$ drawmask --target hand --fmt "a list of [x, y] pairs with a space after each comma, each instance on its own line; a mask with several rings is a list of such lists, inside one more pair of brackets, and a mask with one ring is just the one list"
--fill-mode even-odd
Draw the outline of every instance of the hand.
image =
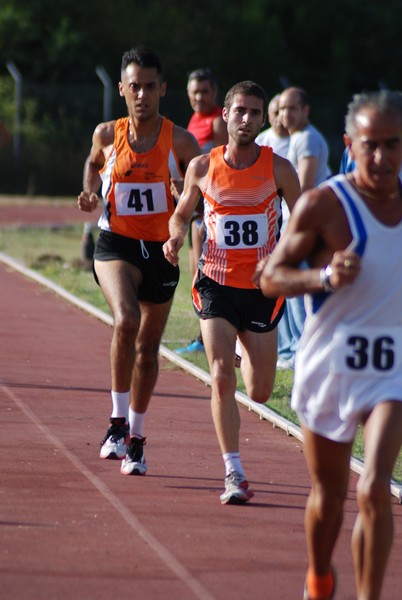
[[78, 208], [83, 211], [88, 212], [93, 212], [97, 208], [99, 199], [96, 193], [90, 192], [82, 191], [79, 195], [77, 200]]
[[360, 257], [354, 252], [349, 250], [335, 252], [330, 263], [332, 269], [332, 273], [330, 277], [330, 283], [336, 289], [352, 283], [357, 277], [360, 271], [361, 265]]
[[265, 266], [269, 260], [269, 256], [263, 258], [256, 264], [256, 269], [252, 277], [252, 281], [257, 288], [261, 287], [260, 286], [260, 278]]
[[179, 258], [178, 253], [183, 244], [183, 240], [180, 238], [174, 238], [170, 237], [163, 245], [163, 250], [165, 258], [169, 261], [172, 265], [177, 266], [179, 262]]

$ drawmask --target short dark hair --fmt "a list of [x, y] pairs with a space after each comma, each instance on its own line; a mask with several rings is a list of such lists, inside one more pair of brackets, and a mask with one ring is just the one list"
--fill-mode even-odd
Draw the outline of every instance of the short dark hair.
[[382, 90], [381, 91], [367, 92], [354, 95], [352, 100], [349, 104], [345, 120], [345, 131], [352, 140], [356, 132], [356, 118], [359, 112], [366, 108], [371, 108], [375, 109], [381, 114], [387, 114], [392, 113], [399, 117], [402, 127], [402, 93], [398, 91]]
[[200, 82], [205, 81], [209, 81], [212, 87], [217, 87], [217, 81], [216, 77], [213, 72], [210, 68], [201, 68], [191, 71], [188, 77], [188, 83], [193, 80]]
[[261, 86], [254, 82], [249, 80], [247, 80], [238, 83], [232, 86], [227, 93], [225, 97], [224, 103], [224, 107], [229, 111], [232, 104], [233, 104], [234, 98], [237, 94], [247, 96], [254, 96], [263, 100], [263, 113], [264, 117], [267, 113], [268, 101], [267, 95], [265, 91]]
[[158, 54], [153, 49], [142, 46], [134, 48], [127, 51], [123, 54], [121, 66], [121, 72], [125, 71], [129, 65], [133, 63], [142, 68], [155, 68], [160, 76], [161, 80], [163, 80], [163, 69], [161, 60]]

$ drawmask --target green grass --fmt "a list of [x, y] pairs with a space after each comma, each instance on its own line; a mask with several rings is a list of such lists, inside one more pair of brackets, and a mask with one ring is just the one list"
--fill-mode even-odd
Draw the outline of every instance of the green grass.
[[[81, 247], [82, 225], [56, 229], [0, 229], [0, 250], [22, 261], [27, 266], [34, 269], [75, 295], [109, 314], [109, 309], [99, 288], [94, 281], [91, 271], [83, 269], [81, 258]], [[199, 323], [191, 304], [190, 295], [191, 279], [188, 267], [188, 253], [185, 246], [180, 255], [181, 278], [163, 339], [164, 346], [174, 349], [195, 338], [199, 331]], [[298, 424], [297, 415], [291, 410], [289, 400], [293, 382], [293, 373], [289, 371], [278, 371], [272, 396], [267, 406], [292, 422]], [[198, 353], [185, 358], [203, 370], [208, 371], [208, 364], [204, 354]], [[354, 457], [364, 458], [364, 445], [360, 428], [353, 449]], [[393, 473], [396, 481], [402, 482], [402, 450]], [[238, 387], [240, 391], [245, 391], [239, 370], [238, 371]]]

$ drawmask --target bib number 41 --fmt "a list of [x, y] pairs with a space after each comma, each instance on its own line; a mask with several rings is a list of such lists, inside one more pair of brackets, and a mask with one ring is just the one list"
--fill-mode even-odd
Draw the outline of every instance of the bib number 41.
[[142, 192], [138, 189], [132, 189], [128, 201], [128, 208], [140, 213], [144, 211], [149, 212], [154, 212], [154, 205], [152, 191], [151, 189], [146, 189]]
[[134, 216], [153, 215], [159, 213], [167, 212], [168, 209], [165, 185], [164, 182], [150, 183], [116, 183], [115, 188], [115, 198], [116, 212], [118, 216]]

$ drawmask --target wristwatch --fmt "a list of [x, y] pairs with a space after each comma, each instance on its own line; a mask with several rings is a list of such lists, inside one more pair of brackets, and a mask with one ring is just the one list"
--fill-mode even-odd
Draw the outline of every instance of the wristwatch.
[[335, 291], [335, 288], [331, 285], [330, 280], [330, 278], [333, 272], [332, 268], [329, 264], [327, 266], [320, 270], [320, 281], [322, 285], [325, 292], [327, 293], [331, 293]]

